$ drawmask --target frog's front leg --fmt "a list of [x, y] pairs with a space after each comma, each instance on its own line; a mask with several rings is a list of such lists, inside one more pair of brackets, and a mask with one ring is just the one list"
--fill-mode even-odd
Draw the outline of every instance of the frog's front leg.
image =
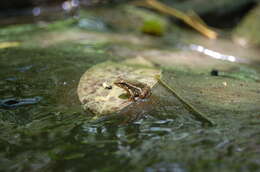
[[135, 92], [134, 94], [133, 90], [129, 89], [127, 91], [130, 96], [128, 100], [131, 101], [135, 101]]

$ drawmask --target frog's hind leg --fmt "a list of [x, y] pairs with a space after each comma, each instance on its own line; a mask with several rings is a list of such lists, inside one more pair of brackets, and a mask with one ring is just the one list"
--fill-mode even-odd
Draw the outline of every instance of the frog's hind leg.
[[142, 99], [144, 99], [150, 97], [152, 93], [151, 92], [150, 88], [146, 88], [140, 95], [139, 97]]

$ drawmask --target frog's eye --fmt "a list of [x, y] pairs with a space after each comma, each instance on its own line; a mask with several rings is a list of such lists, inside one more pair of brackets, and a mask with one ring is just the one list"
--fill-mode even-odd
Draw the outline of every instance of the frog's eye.
[[122, 84], [125, 83], [121, 80], [119, 80], [114, 83], [118, 84]]

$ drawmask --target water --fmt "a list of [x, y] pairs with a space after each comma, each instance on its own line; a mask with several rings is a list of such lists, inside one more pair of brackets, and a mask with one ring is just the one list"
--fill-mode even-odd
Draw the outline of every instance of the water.
[[[238, 87], [243, 81], [224, 78], [215, 78], [205, 74], [195, 74], [178, 70], [168, 72], [169, 78], [175, 77], [173, 84], [168, 79], [170, 85], [178, 84], [187, 100], [196, 100], [195, 105], [214, 120], [218, 124], [213, 127], [204, 127], [189, 114], [174, 97], [169, 97], [167, 90], [159, 89], [161, 104], [143, 118], [128, 124], [119, 124], [113, 120], [93, 123], [89, 112], [84, 112], [81, 107], [76, 92], [77, 85], [80, 77], [89, 67], [107, 60], [116, 61], [121, 61], [125, 58], [112, 55], [113, 46], [121, 46], [126, 48], [130, 45], [107, 42], [101, 44], [87, 36], [98, 33], [84, 32], [74, 25], [61, 22], [44, 26], [16, 27], [1, 32], [1, 41], [20, 41], [22, 45], [18, 46], [0, 49], [0, 99], [29, 99], [37, 97], [41, 97], [40, 101], [33, 104], [26, 104], [9, 109], [5, 108], [0, 108], [0, 171], [144, 171], [148, 172], [163, 171], [185, 172], [192, 171], [256, 171], [260, 170], [259, 153], [260, 140], [259, 133], [259, 108], [257, 104], [259, 100], [258, 83], [249, 80], [245, 89], [241, 87], [241, 98], [238, 103], [233, 103], [226, 97], [218, 98], [218, 96], [232, 95], [232, 91]], [[221, 90], [222, 84], [225, 80], [235, 88]], [[199, 89], [210, 95], [206, 98], [198, 96]], [[88, 41], [87, 45], [82, 43], [82, 39]], [[247, 94], [252, 101], [248, 101]]]

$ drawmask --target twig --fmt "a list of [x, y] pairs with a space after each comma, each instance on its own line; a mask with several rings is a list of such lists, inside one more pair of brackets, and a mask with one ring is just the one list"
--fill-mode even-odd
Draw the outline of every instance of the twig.
[[179, 95], [178, 94], [173, 88], [169, 86], [166, 82], [161, 79], [159, 75], [155, 77], [158, 81], [160, 83], [172, 93], [178, 100], [182, 102], [186, 109], [198, 120], [205, 124], [205, 123], [211, 125], [209, 126], [214, 126], [215, 124], [215, 123], [211, 121], [211, 120], [206, 117], [199, 111], [185, 100]]
[[183, 12], [173, 8], [167, 6], [162, 3], [161, 3], [156, 0], [145, 0], [141, 1], [138, 1], [134, 2], [134, 5], [146, 7], [148, 6], [154, 9], [160, 11], [158, 12], [164, 13], [169, 15], [174, 16], [179, 19], [183, 21], [207, 37], [211, 39], [216, 39], [218, 35], [217, 33], [209, 28], [208, 27], [204, 22], [200, 22], [203, 20], [201, 19], [200, 19], [198, 15], [193, 16], [189, 16], [184, 13]]

